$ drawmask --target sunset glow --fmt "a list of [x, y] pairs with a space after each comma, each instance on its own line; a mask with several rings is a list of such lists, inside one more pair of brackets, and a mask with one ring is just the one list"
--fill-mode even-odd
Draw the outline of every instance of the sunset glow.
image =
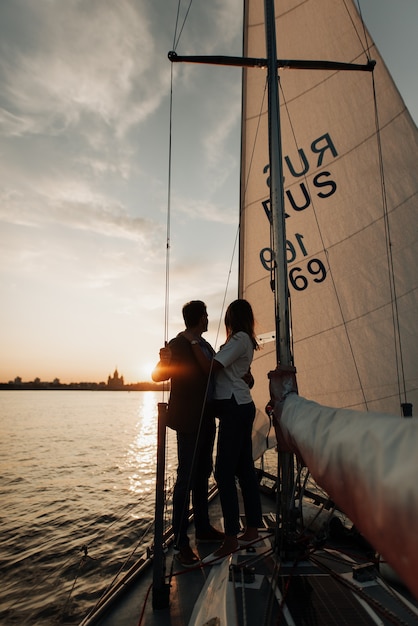
[[[207, 338], [213, 345], [224, 314], [222, 305], [237, 297], [236, 257], [230, 277], [239, 210], [239, 178], [241, 70], [221, 67], [176, 67], [173, 93], [173, 162], [170, 205], [171, 215], [169, 279], [169, 302], [165, 303], [167, 234], [170, 65], [166, 54], [171, 48], [177, 7], [162, 0], [122, 0], [116, 3], [94, 3], [83, 11], [79, 4], [52, 0], [47, 3], [26, 1], [0, 3], [0, 27], [3, 49], [0, 67], [0, 194], [0, 347], [0, 382], [22, 380], [105, 381], [116, 367], [127, 383], [149, 380], [161, 346], [183, 328], [181, 308], [190, 299], [204, 299], [210, 312]], [[418, 120], [418, 88], [416, 78], [418, 2], [395, 4], [389, 0], [361, 0], [362, 14], [414, 118]], [[241, 0], [229, 0], [230, 11], [215, 11], [203, 21], [197, 9], [182, 35], [181, 48], [192, 51], [218, 50], [220, 54], [241, 55]], [[165, 331], [166, 305], [169, 323]]]

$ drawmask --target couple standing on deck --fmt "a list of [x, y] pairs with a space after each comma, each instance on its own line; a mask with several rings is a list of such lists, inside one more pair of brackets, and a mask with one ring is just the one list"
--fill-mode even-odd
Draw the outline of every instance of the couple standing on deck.
[[[151, 376], [155, 382], [171, 379], [171, 391], [168, 406], [167, 425], [177, 431], [178, 468], [173, 497], [173, 529], [175, 537], [177, 558], [183, 566], [197, 565], [200, 559], [190, 546], [187, 532], [190, 497], [191, 491], [197, 542], [222, 541], [222, 545], [204, 561], [206, 562], [226, 556], [242, 545], [257, 539], [262, 520], [258, 484], [252, 456], [252, 427], [255, 416], [255, 406], [252, 400], [249, 387], [253, 381], [250, 371], [254, 351], [257, 347], [254, 330], [254, 319], [251, 306], [246, 300], [238, 299], [230, 304], [225, 315], [226, 341], [217, 354], [201, 335], [208, 330], [208, 317], [205, 303], [198, 300], [189, 302], [183, 306], [183, 316], [186, 328], [164, 348], [160, 349], [160, 360]], [[215, 475], [219, 491], [224, 520], [225, 534], [210, 525], [208, 509], [208, 480], [212, 470], [212, 455], [215, 436], [215, 416], [219, 418], [219, 426]], [[237, 537], [240, 529], [238, 495], [235, 481], [238, 476], [243, 498], [247, 527], [243, 534]]]

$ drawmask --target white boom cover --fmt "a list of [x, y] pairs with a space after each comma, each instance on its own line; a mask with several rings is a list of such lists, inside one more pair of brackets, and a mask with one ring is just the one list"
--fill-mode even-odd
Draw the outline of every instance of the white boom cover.
[[412, 418], [401, 418], [385, 414], [356, 412], [348, 410], [325, 407], [291, 394], [286, 398], [279, 423], [285, 446], [303, 459], [315, 480], [329, 495], [379, 553], [384, 557], [418, 599], [418, 534], [417, 530], [418, 510], [417, 461], [418, 439], [418, 421]]
[[[368, 34], [364, 30], [352, 0], [276, 0], [277, 58], [367, 63], [367, 52], [377, 63], [374, 73], [358, 71], [279, 70], [288, 265], [294, 356], [300, 394], [325, 405], [401, 414], [400, 404], [406, 401], [418, 405], [418, 175], [418, 131], [404, 104], [383, 61]], [[276, 367], [275, 343], [271, 339], [275, 329], [273, 297], [270, 286], [271, 251], [270, 247], [266, 71], [258, 68], [244, 69], [243, 100], [240, 269], [240, 296], [248, 299], [254, 308], [258, 334], [268, 338], [262, 350], [258, 351], [252, 368], [256, 381], [253, 393], [258, 409], [258, 422], [266, 424], [264, 408], [269, 398], [267, 373]], [[264, 1], [246, 0], [244, 56], [265, 58]], [[380, 163], [373, 91], [373, 80], [377, 97], [382, 159]], [[381, 184], [381, 167], [385, 175], [385, 190]], [[266, 428], [258, 440], [263, 444]]]

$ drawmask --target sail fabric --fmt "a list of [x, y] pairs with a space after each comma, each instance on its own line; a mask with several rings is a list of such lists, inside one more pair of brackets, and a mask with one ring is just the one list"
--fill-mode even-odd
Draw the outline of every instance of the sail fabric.
[[287, 449], [296, 453], [304, 460], [316, 482], [323, 488], [363, 535], [394, 569], [418, 599], [418, 535], [415, 530], [418, 517], [418, 490], [416, 482], [416, 452], [418, 448], [418, 420], [371, 412], [367, 414], [349, 410], [329, 408], [292, 394], [286, 398], [280, 420], [280, 437], [287, 445]]
[[[418, 256], [417, 229], [418, 197], [418, 132], [384, 63], [362, 25], [353, 2], [345, 0], [281, 0], [276, 2], [277, 58], [337, 61], [366, 64], [366, 48], [377, 63], [374, 73], [383, 164], [379, 160], [379, 137], [377, 132], [371, 72], [280, 69], [280, 107], [286, 223], [287, 254], [294, 361], [300, 394], [325, 405], [400, 414], [403, 401], [418, 405]], [[253, 393], [258, 409], [257, 420], [258, 440], [265, 443], [268, 424], [264, 409], [269, 398], [267, 373], [276, 367], [274, 305], [270, 283], [272, 258], [270, 239], [266, 70], [248, 67], [243, 74], [243, 101], [240, 260], [240, 296], [249, 300], [254, 310], [257, 334], [263, 338], [262, 349], [255, 354], [252, 370], [256, 381]], [[264, 3], [257, 0], [245, 0], [244, 56], [265, 58]], [[384, 172], [385, 188], [381, 185], [381, 166]]]

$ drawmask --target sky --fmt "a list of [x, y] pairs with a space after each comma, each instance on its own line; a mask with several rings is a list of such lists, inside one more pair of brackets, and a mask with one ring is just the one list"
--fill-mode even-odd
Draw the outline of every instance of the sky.
[[[1, 0], [0, 13], [0, 383], [15, 379], [70, 382], [104, 382], [116, 367], [127, 383], [148, 380], [162, 344], [182, 329], [181, 306], [190, 299], [203, 299], [209, 307], [209, 330], [206, 337], [215, 347], [223, 341], [223, 304], [236, 298], [236, 244], [239, 189], [240, 73], [239, 69], [171, 65], [166, 55], [173, 47], [178, 0]], [[416, 77], [418, 0], [360, 0], [363, 17], [416, 123], [418, 119], [418, 82]], [[241, 55], [241, 0], [194, 0], [178, 46], [179, 53]], [[171, 127], [170, 122], [170, 70], [175, 72]], [[182, 2], [181, 16], [190, 2]]]

